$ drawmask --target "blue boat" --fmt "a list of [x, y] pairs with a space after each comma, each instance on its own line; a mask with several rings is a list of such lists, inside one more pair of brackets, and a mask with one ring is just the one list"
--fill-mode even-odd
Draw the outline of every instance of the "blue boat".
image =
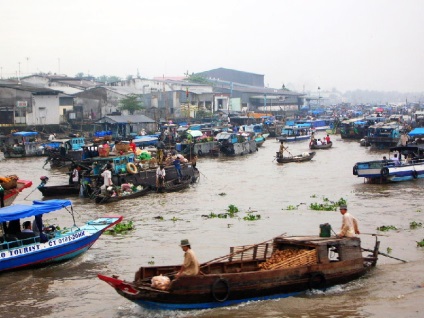
[[216, 137], [219, 147], [219, 152], [227, 156], [243, 155], [251, 153], [257, 151], [257, 144], [255, 140], [250, 138], [250, 134], [246, 133], [221, 132], [220, 132]]
[[[71, 201], [67, 200], [50, 200], [46, 201], [33, 201], [33, 205], [13, 205], [0, 209], [0, 225], [2, 223], [3, 235], [0, 240], [0, 272], [9, 271], [45, 265], [53, 263], [65, 261], [76, 257], [89, 249], [106, 229], [122, 222], [123, 216], [106, 216], [88, 222], [83, 226], [76, 226]], [[54, 227], [50, 227], [37, 236], [32, 233], [20, 232], [14, 232], [12, 235], [11, 223], [20, 223], [20, 219], [34, 217], [38, 227], [42, 227], [42, 221], [41, 216], [46, 213], [62, 210], [65, 209], [72, 215], [73, 221], [73, 225], [68, 228], [61, 230]], [[5, 227], [6, 222], [9, 222], [8, 227]]]
[[4, 158], [15, 158], [28, 157], [39, 156], [43, 155], [43, 148], [41, 142], [37, 141], [38, 132], [28, 131], [29, 132], [22, 131], [20, 132], [16, 132], [12, 134], [8, 141], [6, 141], [1, 150], [4, 154]]
[[290, 126], [286, 126], [282, 129], [280, 137], [277, 137], [277, 140], [282, 141], [288, 142], [292, 142], [304, 140], [310, 140], [313, 131], [310, 124], [296, 124], [298, 125]]
[[396, 146], [399, 142], [401, 137], [400, 128], [399, 124], [395, 122], [385, 123], [380, 122], [374, 125], [369, 126], [367, 131], [367, 135], [365, 138], [366, 143], [370, 145], [371, 147], [381, 149], [388, 148]]
[[365, 178], [370, 183], [381, 183], [406, 181], [424, 178], [424, 146], [416, 145], [408, 145], [406, 146], [401, 146], [390, 148], [390, 153], [399, 153], [399, 161], [392, 160], [393, 157], [386, 160], [376, 160], [364, 162], [357, 162], [353, 168], [353, 175]]

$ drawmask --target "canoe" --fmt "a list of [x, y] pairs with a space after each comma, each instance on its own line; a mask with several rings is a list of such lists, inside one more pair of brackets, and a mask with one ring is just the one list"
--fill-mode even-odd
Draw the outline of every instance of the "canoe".
[[191, 176], [187, 175], [180, 180], [181, 179], [173, 179], [165, 182], [163, 187], [155, 187], [156, 192], [174, 192], [182, 190], [188, 188], [192, 182]]
[[[9, 226], [7, 229], [3, 228], [5, 234], [0, 239], [0, 272], [47, 265], [53, 263], [60, 262], [72, 259], [88, 250], [97, 240], [106, 229], [122, 221], [123, 216], [109, 216], [101, 217], [95, 220], [89, 221], [84, 226], [76, 226], [71, 201], [67, 200], [49, 200], [45, 201], [33, 201], [33, 205], [14, 205], [0, 209], [0, 224], [4, 227], [3, 222], [9, 222]], [[20, 223], [21, 219], [35, 217], [42, 223], [41, 216], [44, 214], [62, 210], [65, 209], [72, 215], [72, 221], [69, 227], [59, 230], [55, 227], [50, 227], [50, 232], [44, 232], [37, 237], [34, 233], [12, 232], [11, 226], [11, 221]]]
[[[187, 309], [202, 309], [226, 306], [254, 300], [261, 300], [288, 297], [304, 292], [310, 289], [319, 289], [324, 290], [331, 286], [346, 283], [362, 276], [377, 264], [379, 241], [376, 241], [372, 255], [363, 256], [360, 239], [356, 237], [350, 238], [324, 237], [318, 236], [279, 236], [268, 241], [257, 244], [230, 248], [229, 254], [201, 264], [201, 274], [192, 276], [175, 276], [182, 265], [158, 266], [143, 266], [137, 269], [133, 281], [124, 280], [115, 275], [107, 276], [99, 273], [97, 277], [112, 286], [118, 294], [141, 306], [152, 309], [182, 310]], [[160, 275], [169, 277], [171, 283], [163, 289], [153, 288], [152, 280]]]
[[74, 196], [79, 194], [80, 192], [80, 184], [78, 183], [70, 185], [69, 184], [65, 185], [49, 186], [44, 186], [46, 185], [42, 183], [38, 186], [38, 190], [43, 194], [43, 196], [49, 197], [56, 196], [69, 196], [73, 195]]
[[281, 156], [280, 152], [277, 152], [276, 155], [276, 159], [278, 163], [283, 163], [298, 162], [302, 162], [309, 161], [315, 156], [316, 152], [306, 152], [298, 155], [292, 156], [286, 156], [288, 157]]
[[332, 147], [333, 143], [331, 142], [329, 143], [319, 145], [312, 143], [309, 144], [309, 148], [312, 149], [328, 149]]
[[95, 196], [95, 202], [98, 204], [104, 204], [119, 201], [121, 200], [132, 199], [144, 196], [151, 192], [152, 190], [150, 186], [145, 186], [142, 190], [134, 192], [130, 194], [124, 195], [119, 195], [113, 196], [101, 194]]

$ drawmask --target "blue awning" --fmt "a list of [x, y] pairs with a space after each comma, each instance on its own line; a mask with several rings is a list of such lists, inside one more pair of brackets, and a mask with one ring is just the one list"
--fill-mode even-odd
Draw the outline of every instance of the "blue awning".
[[416, 128], [414, 129], [407, 134], [411, 137], [413, 137], [424, 136], [424, 128]]
[[25, 137], [38, 135], [38, 132], [16, 132], [11, 135], [16, 136], [18, 136]]
[[55, 200], [39, 201], [33, 201], [33, 205], [23, 205], [19, 204], [13, 205], [6, 207], [0, 209], [0, 222], [10, 221], [42, 214], [51, 212], [59, 210], [63, 208], [72, 204], [71, 201], [67, 200], [53, 199]]

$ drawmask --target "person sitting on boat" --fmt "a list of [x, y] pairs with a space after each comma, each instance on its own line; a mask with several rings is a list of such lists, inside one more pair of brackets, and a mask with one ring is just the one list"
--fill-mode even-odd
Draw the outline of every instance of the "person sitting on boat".
[[184, 252], [185, 252], [184, 257], [184, 261], [182, 266], [178, 273], [176, 274], [176, 278], [180, 277], [182, 275], [198, 275], [200, 272], [200, 266], [196, 256], [194, 252], [191, 248], [191, 246], [188, 240], [186, 239], [182, 239], [180, 245]]
[[330, 137], [328, 133], [327, 136], [325, 138], [327, 144], [331, 143]]
[[136, 152], [136, 148], [137, 148], [135, 143], [134, 143], [133, 139], [130, 139], [129, 147], [132, 152], [134, 153]]
[[343, 215], [342, 220], [342, 225], [341, 230], [337, 235], [337, 237], [355, 237], [355, 234], [360, 234], [359, 228], [358, 227], [358, 223], [355, 217], [354, 217], [349, 213], [347, 211], [347, 206], [345, 205], [340, 205], [340, 213]]
[[156, 187], [163, 187], [166, 174], [165, 167], [166, 166], [162, 164], [157, 168], [156, 173]]
[[318, 139], [317, 141], [317, 145], [322, 145], [321, 139]]
[[399, 166], [400, 164], [400, 162], [397, 154], [394, 154], [392, 161], [393, 162], [395, 166]]

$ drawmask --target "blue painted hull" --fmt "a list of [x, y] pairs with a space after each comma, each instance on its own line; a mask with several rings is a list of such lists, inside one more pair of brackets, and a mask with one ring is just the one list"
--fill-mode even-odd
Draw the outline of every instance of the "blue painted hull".
[[148, 309], [161, 310], [195, 310], [217, 308], [224, 307], [238, 304], [250, 301], [256, 301], [277, 299], [290, 297], [295, 296], [304, 292], [295, 292], [291, 293], [276, 294], [267, 296], [233, 300], [230, 300], [222, 302], [216, 302], [194, 303], [185, 304], [165, 303], [161, 303], [149, 301], [145, 301], [139, 300], [133, 302], [143, 307]]
[[35, 243], [13, 247], [8, 247], [4, 245], [0, 245], [4, 249], [0, 249], [0, 272], [20, 269], [24, 268], [42, 266], [54, 263], [66, 261], [76, 257], [85, 252], [92, 246], [106, 229], [122, 221], [121, 215], [115, 217], [107, 217], [88, 222], [87, 224], [79, 228], [74, 228], [65, 233], [60, 233], [45, 243]]
[[[85, 238], [77, 242], [72, 242], [63, 246], [40, 251], [29, 254], [24, 254], [20, 257], [0, 262], [0, 272], [3, 271], [14, 270], [19, 268], [36, 266], [41, 265], [45, 265], [53, 263], [65, 261], [76, 257], [88, 250], [100, 236], [101, 232]], [[15, 250], [17, 254], [19, 250], [34, 248], [36, 248], [31, 246], [23, 246]], [[3, 251], [0, 253], [9, 253], [13, 251]]]

